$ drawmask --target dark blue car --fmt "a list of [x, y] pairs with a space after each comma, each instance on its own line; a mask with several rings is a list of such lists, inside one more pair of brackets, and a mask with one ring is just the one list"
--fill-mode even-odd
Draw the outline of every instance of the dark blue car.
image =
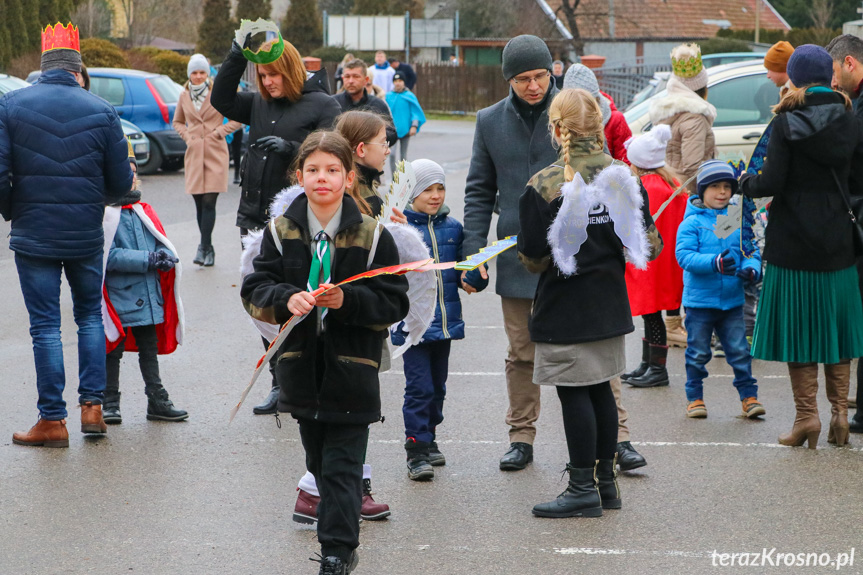
[[116, 68], [88, 68], [91, 82], [91, 91], [103, 98], [113, 105], [122, 119], [132, 122], [142, 130], [150, 141], [149, 161], [139, 165], [139, 174], [150, 174], [156, 172], [160, 167], [164, 170], [178, 170], [183, 167], [183, 163], [186, 145], [172, 127], [171, 122], [182, 88], [167, 76], [149, 72]]

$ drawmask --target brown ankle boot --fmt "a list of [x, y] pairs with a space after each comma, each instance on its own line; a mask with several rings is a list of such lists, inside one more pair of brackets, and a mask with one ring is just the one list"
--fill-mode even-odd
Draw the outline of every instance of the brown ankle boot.
[[90, 400], [81, 404], [81, 429], [82, 433], [93, 434], [105, 434], [107, 431], [107, 426], [103, 420], [101, 404], [93, 404]]
[[848, 442], [849, 430], [849, 424], [847, 416], [848, 410], [848, 395], [850, 384], [850, 360], [845, 360], [837, 364], [825, 364], [826, 395], [832, 406], [831, 410], [832, 414], [828, 434], [828, 442], [840, 446], [844, 445]]
[[817, 442], [821, 427], [817, 406], [817, 394], [818, 384], [817, 380], [818, 364], [814, 363], [789, 363], [788, 365], [796, 409], [796, 416], [793, 427], [790, 433], [779, 436], [778, 440], [780, 444], [790, 446], [802, 446], [804, 442], [808, 442], [809, 449], [816, 449]]
[[68, 433], [65, 420], [48, 420], [40, 418], [36, 424], [27, 432], [17, 432], [13, 434], [13, 443], [18, 445], [39, 446], [54, 448], [65, 448], [69, 446]]

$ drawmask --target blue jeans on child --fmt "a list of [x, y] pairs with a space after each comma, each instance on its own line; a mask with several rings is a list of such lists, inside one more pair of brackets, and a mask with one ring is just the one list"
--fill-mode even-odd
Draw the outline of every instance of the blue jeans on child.
[[403, 414], [406, 437], [412, 437], [419, 442], [430, 442], [435, 440], [435, 428], [444, 420], [442, 411], [446, 392], [446, 383], [451, 340], [441, 340], [417, 344], [408, 349], [403, 355], [406, 383], [403, 410]]
[[60, 287], [63, 271], [71, 289], [74, 319], [78, 327], [79, 402], [102, 403], [106, 380], [106, 359], [105, 336], [101, 313], [102, 275], [102, 251], [98, 255], [84, 259], [60, 260], [37, 258], [16, 254], [15, 260], [23, 296], [30, 320], [30, 332], [34, 350], [40, 417], [47, 420], [61, 420], [68, 416], [64, 399], [65, 377], [61, 332]]
[[714, 329], [726, 354], [726, 360], [734, 372], [733, 385], [737, 388], [741, 401], [748, 397], [757, 397], [757, 384], [751, 373], [751, 358], [749, 345], [746, 340], [742, 305], [728, 310], [723, 310], [708, 308], [686, 308], [685, 325], [688, 334], [685, 355], [687, 380], [685, 387], [688, 402], [703, 398], [703, 380], [709, 375], [705, 365], [712, 359], [711, 338]]

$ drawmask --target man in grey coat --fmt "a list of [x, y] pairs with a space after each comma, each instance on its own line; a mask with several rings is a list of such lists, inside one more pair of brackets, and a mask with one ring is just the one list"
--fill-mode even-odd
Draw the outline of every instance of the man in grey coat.
[[[518, 202], [531, 176], [557, 160], [558, 155], [552, 144], [548, 127], [548, 106], [558, 90], [551, 81], [552, 57], [545, 43], [534, 35], [521, 35], [509, 41], [503, 51], [502, 73], [511, 86], [510, 95], [499, 102], [478, 112], [471, 161], [465, 189], [464, 253], [471, 254], [486, 246], [493, 212], [498, 206], [497, 238], [502, 238], [519, 233]], [[534, 350], [528, 331], [528, 321], [538, 279], [523, 268], [514, 251], [509, 250], [497, 258], [496, 293], [501, 296], [505, 330], [509, 343], [505, 369], [509, 402], [506, 422], [509, 426], [510, 448], [499, 463], [502, 470], [521, 470], [534, 458], [532, 449], [540, 407], [540, 388], [532, 383]], [[474, 291], [470, 277], [462, 278], [467, 293]]]

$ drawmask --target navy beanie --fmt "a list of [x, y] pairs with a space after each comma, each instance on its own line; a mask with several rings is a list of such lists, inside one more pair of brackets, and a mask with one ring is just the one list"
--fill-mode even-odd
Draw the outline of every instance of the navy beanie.
[[814, 84], [827, 86], [831, 85], [833, 72], [831, 56], [823, 47], [811, 44], [805, 44], [796, 48], [789, 59], [787, 64], [786, 71], [791, 81], [795, 86], [800, 87]]
[[732, 188], [732, 194], [736, 194], [738, 190], [738, 182], [734, 170], [728, 163], [718, 160], [708, 160], [700, 166], [697, 176], [697, 192], [699, 197], [703, 200], [704, 192], [709, 185], [721, 181], [730, 181]]

